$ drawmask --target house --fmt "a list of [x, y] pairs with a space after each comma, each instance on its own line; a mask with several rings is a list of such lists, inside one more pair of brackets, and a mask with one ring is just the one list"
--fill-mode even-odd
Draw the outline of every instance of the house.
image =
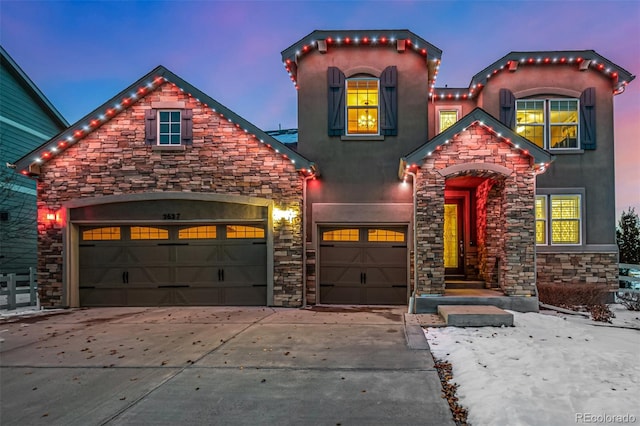
[[429, 311], [437, 303], [450, 303], [450, 292], [461, 291], [504, 307], [524, 311], [537, 310], [536, 281], [576, 284], [588, 282], [617, 286], [617, 249], [615, 242], [613, 127], [613, 100], [635, 76], [593, 51], [551, 52], [511, 52], [472, 77], [469, 88], [436, 88], [441, 50], [408, 30], [314, 31], [282, 52], [283, 63], [298, 92], [298, 137], [295, 151], [249, 123], [165, 68], [158, 67], [63, 132], [16, 162], [16, 171], [38, 179], [41, 299], [46, 306], [154, 305], [165, 304], [224, 304], [292, 306], [311, 304], [406, 304], [415, 312]]
[[4, 165], [11, 164], [67, 127], [68, 123], [27, 75], [2, 46], [0, 46], [0, 273], [23, 273], [37, 264], [36, 185], [34, 181], [15, 172]]

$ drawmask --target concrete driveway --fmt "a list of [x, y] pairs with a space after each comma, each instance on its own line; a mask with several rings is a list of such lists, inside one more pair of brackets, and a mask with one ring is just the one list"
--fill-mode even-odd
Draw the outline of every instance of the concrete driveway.
[[429, 351], [418, 327], [404, 322], [403, 309], [382, 307], [317, 307], [313, 309], [287, 309], [237, 307], [173, 307], [169, 308], [99, 308], [71, 310], [53, 314], [0, 321], [0, 425], [177, 425], [442, 425], [453, 424], [446, 400], [441, 398], [441, 386]]

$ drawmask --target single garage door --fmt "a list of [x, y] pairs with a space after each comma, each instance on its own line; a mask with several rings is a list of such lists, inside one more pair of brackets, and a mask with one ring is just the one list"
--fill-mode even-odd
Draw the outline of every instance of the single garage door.
[[266, 248], [265, 229], [263, 224], [209, 224], [211, 225], [125, 226], [85, 226], [80, 228], [79, 260], [80, 306], [150, 306], [173, 305], [266, 305], [267, 284], [266, 279]]
[[407, 248], [406, 227], [367, 227], [339, 228], [333, 227], [320, 229], [319, 273], [320, 277], [320, 302], [327, 304], [383, 304], [387, 305], [406, 304], [408, 296], [407, 281]]

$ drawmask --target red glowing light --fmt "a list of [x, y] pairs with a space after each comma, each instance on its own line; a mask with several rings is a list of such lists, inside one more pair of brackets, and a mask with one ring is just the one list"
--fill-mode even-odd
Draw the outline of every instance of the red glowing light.
[[303, 47], [303, 51], [305, 51], [305, 52], [309, 50], [309, 46], [305, 45]]
[[48, 158], [52, 155], [48, 152], [44, 152], [42, 156], [45, 158]]
[[124, 105], [128, 105], [127, 106], [131, 103], [131, 99], [129, 98], [125, 98], [122, 100], [122, 104]]
[[583, 58], [579, 57], [576, 59], [576, 63], [577, 62], [579, 63], [583, 61]]
[[65, 143], [67, 142], [61, 141], [58, 143], [58, 147], [61, 148], [65, 148], [67, 144]]
[[350, 43], [351, 41], [352, 40], [348, 37], [345, 38], [345, 43]]
[[527, 62], [529, 63], [533, 63], [536, 61], [532, 58], [529, 58]]
[[564, 57], [563, 56], [560, 60], [561, 64], [562, 63], [566, 62], [566, 58]]
[[451, 99], [453, 97], [452, 94], [448, 94], [447, 97], [447, 98]]
[[618, 77], [618, 73], [616, 72], [614, 72], [610, 75], [615, 78]]
[[327, 44], [328, 43], [332, 43], [333, 41], [334, 40], [330, 37], [326, 39]]
[[95, 119], [93, 120], [91, 120], [90, 123], [91, 126], [94, 127], [98, 126], [100, 123], [100, 121]]
[[493, 69], [493, 74], [497, 74], [498, 72], [498, 71], [496, 68], [494, 71]]
[[27, 170], [23, 170], [22, 169], [21, 174], [26, 175], [28, 174]]
[[291, 63], [291, 60], [290, 59], [286, 59], [286, 63], [289, 64]]
[[467, 98], [467, 94], [464, 94], [463, 97], [463, 99], [466, 99]]
[[110, 108], [106, 110], [106, 115], [111, 116], [115, 115], [115, 110], [111, 108]]
[[363, 39], [363, 43], [368, 43], [369, 41], [368, 37], [364, 37]]
[[159, 77], [154, 78], [153, 83], [155, 84], [159, 84], [163, 81], [163, 77], [157, 76]]
[[383, 37], [379, 40], [383, 43], [386, 43], [387, 42], [387, 38], [385, 37]]
[[544, 61], [544, 63], [549, 63], [550, 62], [550, 58], [545, 58]]
[[83, 131], [81, 130], [77, 130], [73, 133], [74, 137], [79, 138], [83, 136]]
[[406, 43], [407, 45], [411, 45], [411, 40], [410, 39], [406, 39]]
[[427, 51], [426, 53], [426, 49], [422, 49], [421, 52], [423, 55], [426, 55]]
[[599, 64], [598, 67], [599, 71], [600, 70], [604, 69], [604, 64]]
[[143, 87], [142, 87], [138, 89], [137, 93], [140, 95], [144, 95], [146, 91], [147, 90]]

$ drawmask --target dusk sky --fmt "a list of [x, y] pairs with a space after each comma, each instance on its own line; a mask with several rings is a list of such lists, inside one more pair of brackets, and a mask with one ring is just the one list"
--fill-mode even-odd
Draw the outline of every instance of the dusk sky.
[[[436, 87], [468, 87], [472, 76], [511, 51], [564, 50], [592, 49], [635, 75], [640, 74], [640, 1], [405, 1], [281, 1], [22, 1], [0, 0], [0, 43], [70, 123], [74, 123], [158, 65], [163, 65], [218, 101], [264, 130], [295, 128], [297, 124], [297, 94], [281, 61], [280, 52], [316, 29], [408, 29], [444, 51]], [[640, 79], [635, 79], [615, 101], [616, 173], [616, 215], [631, 205], [640, 213]]]

